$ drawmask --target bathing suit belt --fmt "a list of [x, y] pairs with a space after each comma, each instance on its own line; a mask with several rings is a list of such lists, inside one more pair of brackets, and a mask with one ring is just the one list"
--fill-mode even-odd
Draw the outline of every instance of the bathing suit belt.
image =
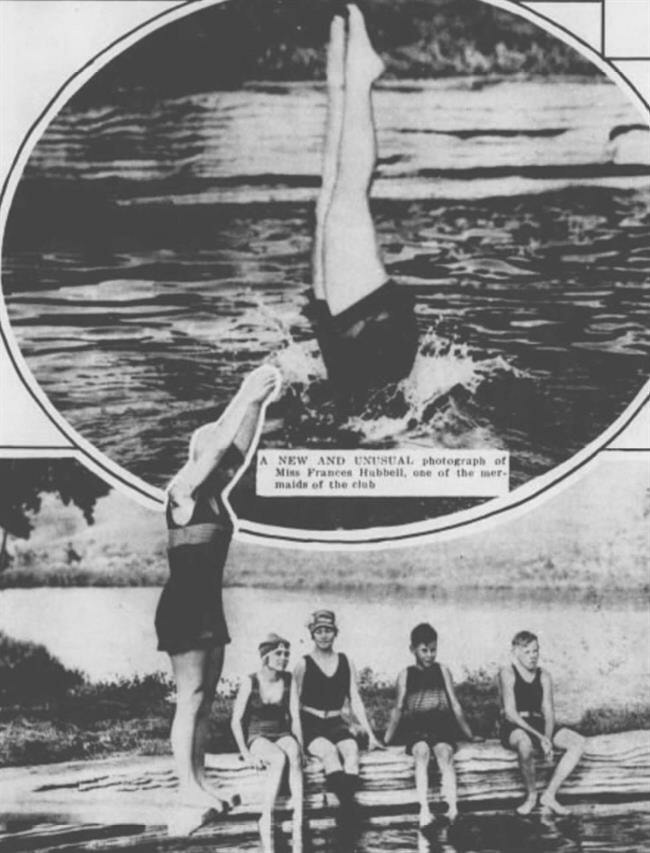
[[343, 709], [335, 710], [325, 710], [303, 705], [301, 710], [304, 712], [320, 718], [326, 720], [338, 717], [341, 717]]
[[225, 532], [225, 528], [220, 525], [209, 522], [193, 524], [184, 527], [172, 528], [168, 529], [168, 548], [171, 549], [182, 546], [203, 544], [211, 542], [220, 534]]
[[403, 303], [407, 293], [398, 291], [396, 286], [391, 280], [387, 282], [364, 297], [358, 302], [349, 307], [339, 314], [332, 316], [332, 321], [339, 332], [344, 333], [358, 322], [368, 320], [379, 312], [389, 311], [396, 308]]

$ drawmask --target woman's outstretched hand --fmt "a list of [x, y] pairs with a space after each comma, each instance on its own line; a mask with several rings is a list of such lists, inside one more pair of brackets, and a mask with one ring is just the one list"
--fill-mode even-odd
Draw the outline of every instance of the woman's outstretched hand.
[[248, 404], [261, 403], [277, 392], [279, 388], [281, 380], [278, 369], [268, 365], [262, 365], [250, 373], [243, 381], [240, 390], [241, 399]]

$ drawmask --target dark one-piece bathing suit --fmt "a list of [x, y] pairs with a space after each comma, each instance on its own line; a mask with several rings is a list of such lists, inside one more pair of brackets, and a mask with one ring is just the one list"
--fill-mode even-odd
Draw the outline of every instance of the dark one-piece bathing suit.
[[413, 296], [408, 290], [389, 281], [338, 315], [332, 316], [325, 300], [314, 300], [313, 307], [316, 334], [330, 381], [344, 394], [366, 393], [372, 389], [398, 382], [410, 373], [418, 350], [419, 343]]
[[454, 747], [459, 737], [459, 728], [451, 708], [442, 670], [439, 664], [435, 663], [430, 667], [422, 669], [413, 665], [407, 668], [406, 689], [403, 706], [402, 729], [404, 741], [409, 755], [417, 742], [424, 742], [431, 747], [439, 743], [445, 743]]
[[[322, 737], [335, 744], [341, 741], [355, 738], [341, 714], [341, 710], [349, 696], [351, 679], [350, 665], [346, 656], [339, 652], [337, 669], [332, 676], [327, 676], [316, 663], [310, 655], [305, 655], [305, 670], [300, 697], [301, 705], [301, 718], [305, 745], [307, 746], [318, 737]], [[311, 713], [309, 709], [313, 709], [319, 713]]]
[[[542, 711], [543, 691], [541, 680], [541, 669], [537, 669], [534, 677], [531, 682], [524, 681], [514, 664], [513, 669], [515, 677], [514, 692], [516, 710], [523, 717], [529, 725], [543, 735], [545, 728], [545, 719]], [[503, 746], [508, 749], [513, 748], [508, 741], [512, 733], [520, 728], [507, 720], [502, 719], [500, 729], [501, 741]]]
[[230, 641], [222, 605], [222, 586], [223, 572], [233, 532], [232, 522], [220, 495], [243, 462], [243, 455], [232, 444], [215, 469], [195, 493], [195, 505], [190, 521], [185, 525], [178, 525], [173, 520], [169, 503], [166, 512], [168, 531], [168, 555], [170, 575], [159, 600], [155, 620], [159, 649], [172, 655], [224, 645]]
[[264, 702], [261, 696], [259, 680], [256, 674], [251, 674], [251, 689], [243, 719], [243, 727], [247, 743], [249, 747], [256, 738], [263, 737], [273, 742], [291, 735], [290, 713], [289, 709], [290, 689], [292, 677], [290, 673], [281, 672], [280, 676], [283, 686], [282, 694], [278, 702]]

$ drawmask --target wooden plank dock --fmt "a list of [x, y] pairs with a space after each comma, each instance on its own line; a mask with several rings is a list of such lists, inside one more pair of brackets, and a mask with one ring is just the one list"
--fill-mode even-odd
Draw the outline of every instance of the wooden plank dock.
[[[0, 769], [0, 823], [5, 832], [0, 836], [0, 851], [44, 850], [38, 834], [49, 833], [50, 847], [91, 850], [95, 846], [145, 849], [148, 839], [163, 850], [168, 818], [175, 808], [177, 783], [169, 756], [128, 757]], [[561, 791], [561, 799], [569, 803], [650, 803], [650, 730], [590, 737], [581, 763]], [[493, 740], [478, 744], [461, 744], [456, 755], [460, 810], [511, 808], [524, 795], [515, 755]], [[402, 748], [391, 748], [361, 755], [361, 789], [357, 795], [363, 817], [377, 821], [384, 816], [414, 811], [416, 801], [413, 777], [413, 761]], [[242, 804], [226, 818], [200, 832], [231, 838], [254, 831], [265, 774], [245, 765], [236, 754], [208, 755], [206, 760], [210, 782], [241, 794]], [[312, 824], [330, 820], [337, 800], [324, 789], [324, 775], [319, 762], [310, 759], [305, 769], [306, 793], [306, 813]], [[432, 772], [431, 797], [433, 808], [440, 808], [436, 772]], [[541, 787], [553, 768], [540, 761], [537, 773]], [[278, 805], [279, 816], [288, 817], [286, 800], [281, 798]]]

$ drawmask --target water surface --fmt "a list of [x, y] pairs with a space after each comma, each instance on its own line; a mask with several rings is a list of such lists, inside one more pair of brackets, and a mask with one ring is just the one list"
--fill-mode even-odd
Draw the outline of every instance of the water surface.
[[[431, 621], [439, 632], [439, 659], [448, 665], [457, 681], [480, 670], [495, 675], [500, 665], [507, 662], [511, 638], [518, 630], [529, 629], [540, 635], [543, 663], [555, 677], [557, 711], [563, 719], [576, 720], [587, 708], [650, 703], [650, 670], [646, 656], [648, 623], [647, 606], [643, 599], [620, 599], [616, 602], [574, 600], [546, 601], [516, 595], [437, 598], [404, 594], [389, 597], [334, 593], [269, 590], [231, 587], [224, 592], [226, 615], [233, 641], [227, 648], [224, 677], [227, 684], [258, 667], [257, 641], [269, 631], [278, 631], [292, 642], [293, 663], [311, 647], [305, 626], [309, 613], [317, 607], [335, 608], [340, 626], [340, 648], [350, 654], [359, 669], [370, 667], [378, 677], [392, 684], [399, 670], [411, 662], [408, 646], [409, 631], [420, 621]], [[43, 644], [69, 668], [80, 668], [94, 681], [169, 671], [167, 656], [157, 652], [153, 620], [159, 590], [154, 588], [39, 588], [0, 591], [0, 623], [9, 637]]]
[[[415, 293], [421, 350], [409, 378], [347, 411], [333, 398], [305, 308], [310, 287], [309, 256], [325, 97], [319, 85], [303, 83], [211, 93], [121, 107], [63, 110], [35, 148], [14, 204], [4, 245], [3, 286], [14, 332], [34, 376], [71, 425], [114, 460], [158, 487], [181, 465], [190, 431], [220, 413], [249, 369], [269, 359], [280, 367], [286, 380], [282, 398], [270, 410], [262, 444], [275, 447], [371, 447], [500, 448], [510, 451], [513, 488], [570, 457], [602, 432], [623, 411], [647, 379], [650, 348], [650, 150], [623, 135], [616, 151], [606, 142], [612, 126], [639, 121], [635, 111], [614, 86], [603, 81], [502, 81], [475, 91], [465, 79], [383, 86], [375, 98], [381, 157], [374, 189], [374, 212], [389, 276]], [[246, 518], [305, 528], [364, 527], [433, 517], [471, 505], [471, 500], [384, 499], [256, 499], [250, 473], [234, 495], [238, 513]]]

